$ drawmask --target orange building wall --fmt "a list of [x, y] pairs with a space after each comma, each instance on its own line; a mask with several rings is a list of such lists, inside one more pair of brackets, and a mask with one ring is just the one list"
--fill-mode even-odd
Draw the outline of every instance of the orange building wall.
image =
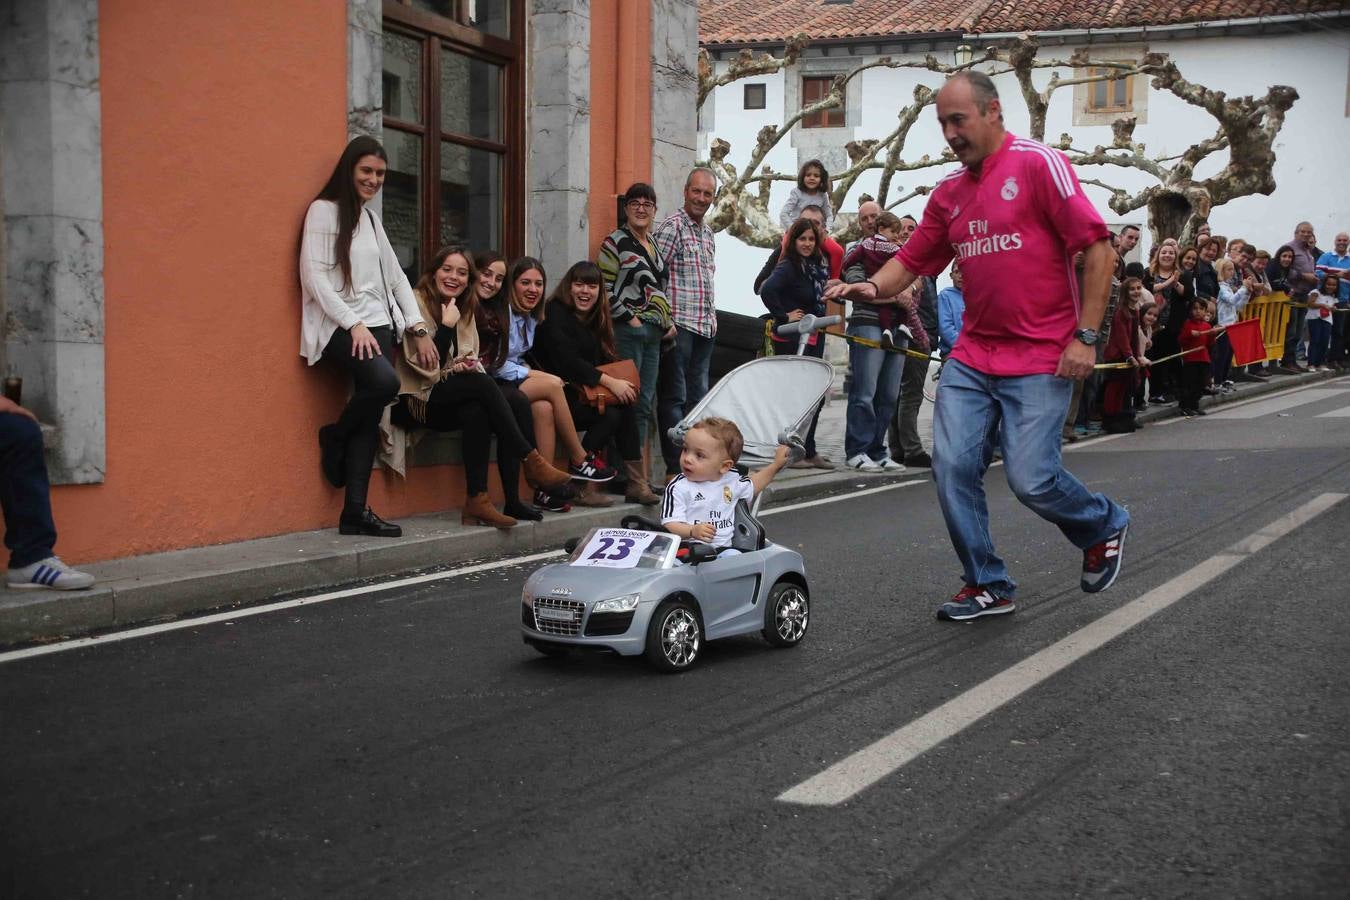
[[[107, 473], [104, 484], [54, 487], [53, 500], [62, 557], [79, 562], [335, 526], [342, 495], [319, 475], [316, 429], [336, 416], [345, 396], [346, 384], [321, 368], [309, 369], [299, 355], [298, 233], [306, 206], [322, 185], [346, 141], [346, 5], [332, 0], [235, 0], [207, 4], [140, 0], [104, 5], [100, 27], [104, 196]], [[650, 178], [650, 4], [597, 0], [593, 5], [592, 244], [615, 227], [612, 196], [633, 180]], [[388, 519], [458, 506], [463, 500], [463, 478], [444, 466], [412, 469], [406, 482], [381, 470], [372, 477], [370, 504]]]
[[[591, 0], [591, 136], [589, 217], [592, 258], [603, 240], [618, 225], [614, 198], [635, 181], [650, 181], [652, 174], [651, 80], [651, 3], [629, 0]], [[659, 198], [664, 209], [669, 198]]]

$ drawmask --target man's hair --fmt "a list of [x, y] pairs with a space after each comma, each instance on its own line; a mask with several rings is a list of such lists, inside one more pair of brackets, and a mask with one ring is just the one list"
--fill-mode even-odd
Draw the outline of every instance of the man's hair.
[[899, 217], [900, 221], [908, 220], [915, 223], [917, 227], [918, 221], [916, 218], [908, 214], [906, 214]]
[[730, 460], [734, 463], [738, 460], [743, 450], [744, 442], [742, 434], [737, 425], [728, 419], [717, 417], [708, 417], [695, 423], [690, 430], [701, 429], [720, 444]]
[[1230, 250], [1235, 245], [1241, 245], [1245, 247], [1247, 243], [1243, 238], [1233, 237], [1228, 242], [1228, 246]]
[[715, 191], [717, 184], [716, 176], [712, 169], [706, 166], [699, 166], [692, 169], [688, 175], [684, 186], [687, 191], [694, 177], [699, 173], [706, 173], [712, 180]]
[[995, 84], [987, 74], [975, 70], [967, 69], [952, 75], [948, 79], [947, 84], [959, 79], [964, 80], [971, 86], [973, 100], [981, 114], [987, 113], [989, 102], [999, 100], [999, 95]]
[[803, 213], [810, 211], [814, 211], [824, 217], [824, 209], [818, 204], [810, 204], [803, 207], [801, 211]]
[[1126, 231], [1132, 230], [1136, 232], [1141, 232], [1139, 226], [1131, 224], [1126, 224], [1121, 228], [1120, 232], [1122, 236]]

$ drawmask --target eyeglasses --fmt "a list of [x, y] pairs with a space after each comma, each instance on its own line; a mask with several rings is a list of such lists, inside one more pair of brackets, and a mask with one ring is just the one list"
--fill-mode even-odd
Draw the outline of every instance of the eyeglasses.
[[654, 210], [658, 207], [656, 203], [648, 200], [631, 200], [627, 202], [627, 206], [630, 208], [642, 210]]

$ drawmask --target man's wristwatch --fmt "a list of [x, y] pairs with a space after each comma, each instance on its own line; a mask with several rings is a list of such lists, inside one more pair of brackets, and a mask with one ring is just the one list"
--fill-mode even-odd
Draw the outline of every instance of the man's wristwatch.
[[425, 325], [420, 324], [408, 329], [409, 333], [418, 338], [422, 338], [427, 336], [429, 332]]
[[1092, 346], [1096, 344], [1098, 340], [1098, 331], [1088, 328], [1081, 328], [1074, 331], [1074, 337], [1085, 345]]

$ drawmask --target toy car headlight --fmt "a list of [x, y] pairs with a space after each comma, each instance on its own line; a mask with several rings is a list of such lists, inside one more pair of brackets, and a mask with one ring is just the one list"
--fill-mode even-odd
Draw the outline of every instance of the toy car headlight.
[[522, 603], [528, 606], [532, 606], [533, 592], [532, 585], [527, 582], [522, 588], [521, 597]]
[[634, 611], [642, 596], [635, 593], [607, 599], [597, 602], [593, 608], [592, 613], [615, 613]]

